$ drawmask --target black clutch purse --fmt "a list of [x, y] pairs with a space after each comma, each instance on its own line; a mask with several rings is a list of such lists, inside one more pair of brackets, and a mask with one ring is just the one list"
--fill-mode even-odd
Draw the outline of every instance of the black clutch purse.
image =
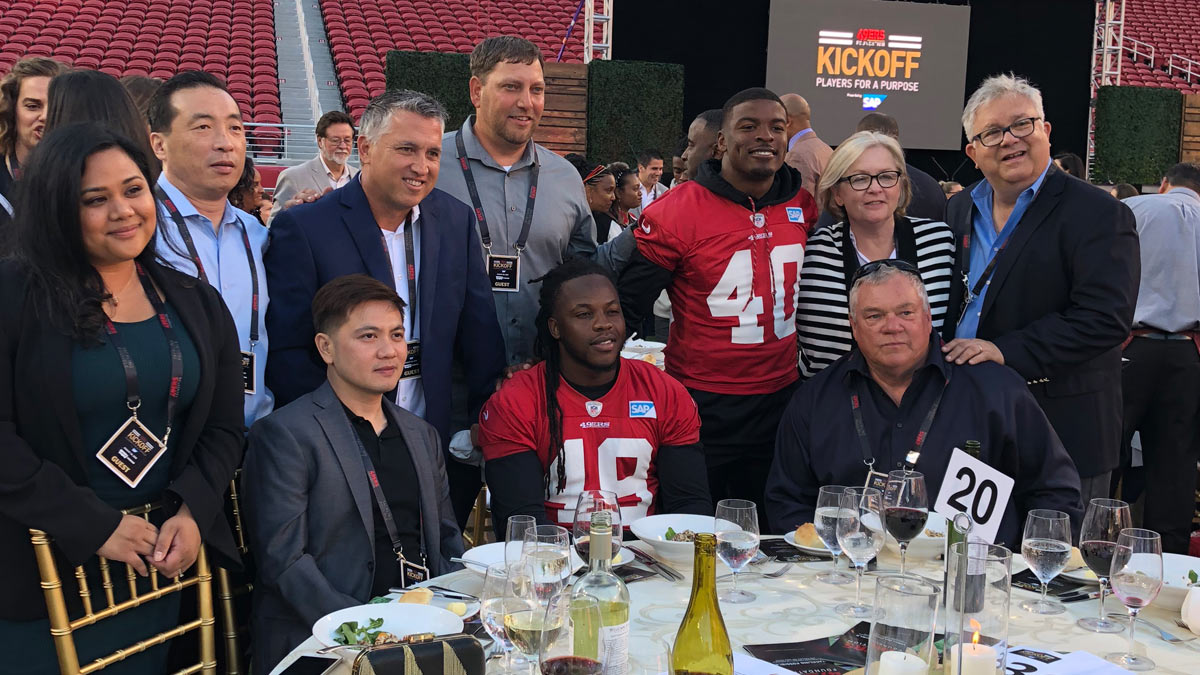
[[470, 635], [460, 634], [438, 637], [428, 634], [409, 636], [400, 642], [373, 646], [363, 649], [355, 658], [352, 665], [352, 675], [485, 675], [485, 662], [483, 648], [479, 641]]

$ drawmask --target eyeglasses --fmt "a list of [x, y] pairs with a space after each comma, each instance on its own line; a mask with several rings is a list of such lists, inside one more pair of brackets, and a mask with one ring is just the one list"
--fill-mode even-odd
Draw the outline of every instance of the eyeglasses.
[[902, 259], [884, 259], [868, 263], [859, 267], [852, 277], [852, 285], [861, 279], [876, 272], [885, 267], [893, 268], [913, 276], [920, 279], [920, 272], [918, 268], [912, 264]]
[[353, 146], [353, 138], [342, 138], [324, 137], [324, 140], [332, 146], [336, 147], [345, 145], [346, 146]]
[[865, 191], [870, 188], [872, 181], [877, 182], [880, 187], [884, 189], [895, 187], [898, 183], [902, 172], [895, 170], [888, 170], [875, 175], [861, 174], [856, 174], [841, 178], [838, 182], [844, 182], [849, 184], [851, 188], [857, 191]]
[[990, 129], [980, 133], [971, 138], [972, 143], [977, 141], [985, 147], [994, 147], [1001, 144], [1006, 133], [1010, 133], [1015, 138], [1023, 138], [1032, 134], [1035, 128], [1035, 122], [1039, 121], [1041, 117], [1028, 117], [1017, 120], [1008, 126], [1000, 129]]

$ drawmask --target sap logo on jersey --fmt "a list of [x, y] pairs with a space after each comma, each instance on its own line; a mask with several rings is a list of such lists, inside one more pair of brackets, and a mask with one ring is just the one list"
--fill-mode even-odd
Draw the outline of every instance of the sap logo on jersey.
[[630, 401], [629, 406], [629, 414], [630, 418], [652, 418], [657, 419], [655, 404], [650, 401]]
[[787, 216], [789, 221], [795, 223], [805, 223], [803, 209], [799, 207], [787, 207], [786, 210]]

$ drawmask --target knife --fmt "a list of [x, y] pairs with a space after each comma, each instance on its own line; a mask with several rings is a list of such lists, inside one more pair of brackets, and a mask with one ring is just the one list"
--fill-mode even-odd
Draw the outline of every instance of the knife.
[[680, 573], [667, 565], [659, 561], [649, 554], [635, 547], [628, 547], [640, 562], [670, 581], [679, 581], [685, 579]]

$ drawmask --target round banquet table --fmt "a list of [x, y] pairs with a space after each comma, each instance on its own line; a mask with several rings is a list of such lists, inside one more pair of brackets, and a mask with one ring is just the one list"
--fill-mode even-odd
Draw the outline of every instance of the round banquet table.
[[[814, 574], [829, 569], [832, 563], [827, 561], [796, 564], [780, 578], [764, 578], [752, 573], [743, 574], [738, 587], [753, 592], [758, 598], [749, 604], [721, 604], [723, 617], [736, 653], [745, 644], [797, 642], [841, 634], [857, 623], [840, 617], [832, 610], [839, 602], [854, 601], [855, 584], [834, 586], [815, 581]], [[629, 584], [631, 598], [629, 675], [647, 675], [648, 660], [661, 653], [663, 641], [672, 642], [687, 605], [691, 587], [691, 564], [670, 563], [686, 580], [672, 583], [657, 575]], [[1099, 599], [1068, 603], [1066, 614], [1039, 617], [1020, 610], [1019, 603], [1038, 594], [1013, 587], [1012, 594], [1009, 645], [1030, 646], [1061, 652], [1084, 650], [1100, 656], [1126, 648], [1128, 633], [1100, 634], [1085, 631], [1074, 624], [1078, 618], [1097, 615]], [[1200, 671], [1200, 639], [1180, 644], [1168, 644], [1147, 626], [1139, 625], [1136, 632], [1136, 652], [1150, 657], [1157, 665], [1156, 673], [1194, 675]], [[432, 584], [479, 596], [484, 576], [468, 570], [462, 570], [436, 578]], [[1191, 637], [1188, 631], [1173, 624], [1180, 612], [1165, 611], [1152, 605], [1138, 615], [1180, 638]], [[916, 559], [910, 552], [908, 569], [931, 579], [942, 579], [942, 561]], [[298, 646], [270, 672], [277, 675], [300, 656], [313, 653], [322, 646], [312, 636]], [[879, 556], [879, 569], [898, 572], [899, 558], [886, 549]], [[870, 603], [878, 572], [863, 577], [863, 598]], [[1105, 609], [1111, 614], [1126, 611], [1116, 598], [1109, 595]], [[745, 569], [767, 573], [777, 570], [781, 564], [773, 562]], [[349, 661], [344, 659], [331, 675], [350, 675]], [[1013, 555], [1013, 574], [1026, 568], [1019, 555]], [[650, 546], [637, 541], [625, 543], [653, 554]], [[731, 585], [731, 580], [718, 581], [718, 593]], [[730, 571], [718, 562], [718, 576]], [[498, 660], [489, 661], [489, 673]], [[786, 675], [792, 672], [779, 667], [779, 672]]]

